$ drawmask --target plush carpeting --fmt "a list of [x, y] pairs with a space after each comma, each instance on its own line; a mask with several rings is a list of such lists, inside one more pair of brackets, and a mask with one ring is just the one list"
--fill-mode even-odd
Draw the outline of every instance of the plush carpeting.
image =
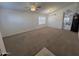
[[64, 30], [55, 29], [48, 27], [44, 27], [46, 28], [42, 28], [40, 29], [27, 32], [15, 35], [3, 38], [4, 40], [5, 46], [7, 50], [7, 52], [11, 53], [8, 55], [17, 56], [31, 56], [37, 54], [37, 52], [38, 52], [44, 47], [45, 47], [55, 54], [55, 55], [60, 56], [65, 56], [69, 55], [67, 56], [75, 55], [79, 55], [79, 45], [78, 34], [73, 32]]

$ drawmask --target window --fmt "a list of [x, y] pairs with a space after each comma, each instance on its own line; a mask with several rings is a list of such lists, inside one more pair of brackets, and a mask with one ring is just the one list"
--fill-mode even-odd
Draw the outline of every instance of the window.
[[46, 22], [46, 17], [42, 16], [39, 16], [38, 23], [39, 25], [47, 23]]
[[64, 24], [66, 25], [70, 25], [71, 21], [70, 23], [70, 19], [69, 16], [65, 16], [64, 19]]

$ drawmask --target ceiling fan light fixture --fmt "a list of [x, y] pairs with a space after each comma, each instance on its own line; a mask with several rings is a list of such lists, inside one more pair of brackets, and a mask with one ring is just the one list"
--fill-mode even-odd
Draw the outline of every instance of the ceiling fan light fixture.
[[34, 5], [31, 6], [31, 11], [36, 11], [36, 6]]

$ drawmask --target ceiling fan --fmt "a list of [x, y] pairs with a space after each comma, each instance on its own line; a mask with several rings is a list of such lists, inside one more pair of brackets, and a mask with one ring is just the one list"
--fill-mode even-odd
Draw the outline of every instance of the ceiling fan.
[[34, 12], [40, 9], [42, 7], [37, 3], [33, 3], [29, 5], [30, 6], [25, 8], [28, 9], [33, 12]]

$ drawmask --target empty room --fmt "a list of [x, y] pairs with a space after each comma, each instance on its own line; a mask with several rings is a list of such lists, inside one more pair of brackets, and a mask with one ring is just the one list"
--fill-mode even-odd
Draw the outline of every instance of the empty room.
[[79, 3], [77, 2], [0, 2], [0, 56], [79, 56]]

